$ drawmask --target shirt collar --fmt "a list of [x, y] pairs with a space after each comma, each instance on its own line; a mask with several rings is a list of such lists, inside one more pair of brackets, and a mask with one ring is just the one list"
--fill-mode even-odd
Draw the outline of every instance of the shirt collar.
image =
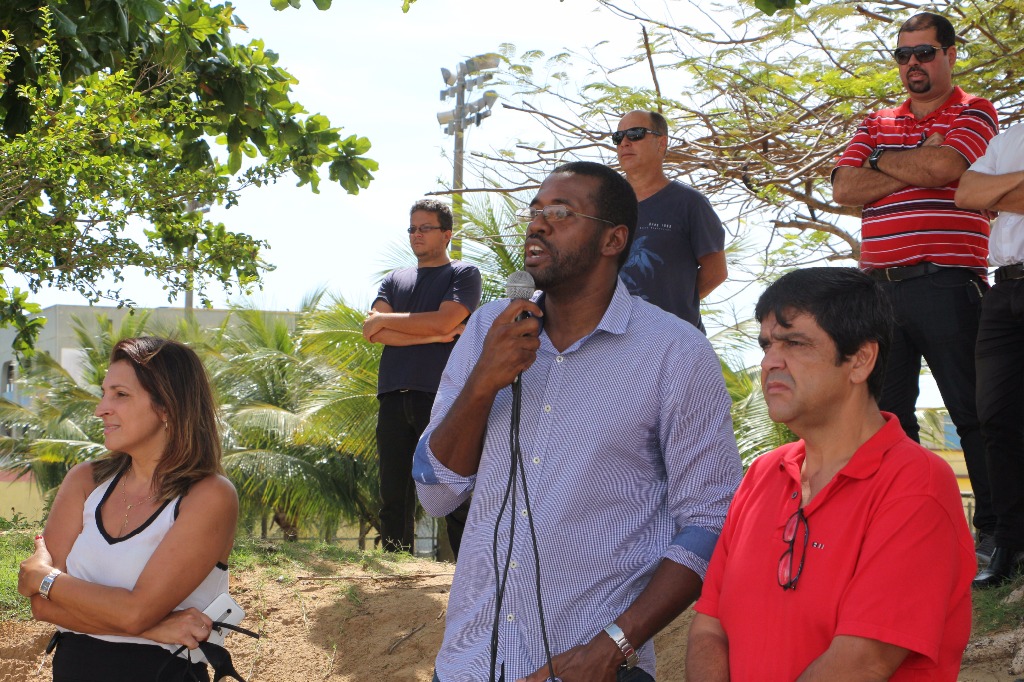
[[[616, 286], [612, 298], [601, 319], [594, 330], [574, 343], [563, 351], [562, 354], [573, 352], [579, 348], [598, 332], [601, 331], [617, 335], [626, 333], [630, 316], [634, 303], [633, 298], [629, 293], [627, 287], [620, 278], [616, 277]], [[542, 331], [541, 337], [543, 349], [556, 352], [548, 339], [546, 331]], [[535, 301], [544, 309], [543, 302], [544, 294], [540, 293]]]
[[609, 305], [595, 330], [600, 330], [615, 334], [625, 334], [629, 319], [633, 306], [633, 299], [622, 279], [616, 276], [616, 287]]
[[[969, 95], [958, 86], [954, 86], [953, 91], [947, 100], [939, 107], [921, 120], [926, 120], [938, 114], [948, 107], [955, 104], [964, 103], [969, 99]], [[911, 110], [911, 101], [909, 98], [895, 110], [896, 116], [903, 116], [915, 118]]]
[[[857, 479], [867, 479], [878, 471], [885, 455], [904, 435], [902, 428], [893, 414], [886, 412], [881, 412], [886, 422], [875, 434], [859, 447], [850, 460], [836, 475]], [[793, 448], [783, 455], [782, 468], [796, 480], [800, 481], [800, 471], [806, 452], [801, 440], [801, 446]]]

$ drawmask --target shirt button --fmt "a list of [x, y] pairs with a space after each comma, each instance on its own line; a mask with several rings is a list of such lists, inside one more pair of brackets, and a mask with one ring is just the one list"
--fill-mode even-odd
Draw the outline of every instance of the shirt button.
[[550, 412], [552, 408], [551, 407], [550, 405], [545, 405], [544, 408], [543, 408], [545, 412]]
[[510, 563], [510, 568], [513, 569], [517, 568], [518, 563], [514, 560], [513, 559]]
[[515, 618], [514, 614], [509, 613], [508, 615], [507, 613], [506, 619], [508, 622], [512, 622], [516, 619]]
[[797, 492], [793, 492], [791, 495], [791, 499], [796, 499], [798, 495]]
[[522, 511], [521, 509], [521, 515], [525, 517], [528, 516], [528, 512], [529, 513], [527, 509], [523, 509]]
[[541, 460], [540, 459], [539, 457], [534, 457], [533, 460], [532, 460], [534, 464], [539, 464]]
[[556, 362], [560, 363], [563, 362], [564, 358], [564, 357], [560, 355], [556, 357]]

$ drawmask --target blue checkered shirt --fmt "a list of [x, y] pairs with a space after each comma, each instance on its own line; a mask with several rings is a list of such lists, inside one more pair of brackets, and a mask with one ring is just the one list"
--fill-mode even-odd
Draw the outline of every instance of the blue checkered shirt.
[[[634, 602], [663, 558], [682, 564], [703, 577], [741, 471], [721, 368], [706, 338], [691, 325], [632, 295], [620, 281], [598, 328], [559, 354], [543, 332], [536, 361], [522, 376], [521, 441], [531, 506], [538, 538], [545, 623], [553, 655], [589, 641]], [[416, 450], [413, 473], [421, 503], [430, 515], [442, 516], [473, 495], [448, 606], [445, 638], [435, 663], [442, 682], [487, 680], [496, 591], [491, 542], [509, 471], [510, 388], [498, 393], [491, 410], [478, 473], [465, 478], [444, 467], [430, 450], [429, 438], [463, 387], [481, 351], [485, 334], [507, 301], [486, 304], [472, 316], [445, 369], [428, 426]], [[536, 599], [532, 546], [520, 486], [512, 561], [500, 621], [498, 663], [505, 662], [505, 680], [514, 680], [534, 672], [545, 663]], [[655, 673], [653, 645], [647, 642], [639, 651], [641, 668]], [[499, 527], [499, 557], [504, 557], [509, 538], [509, 511]]]

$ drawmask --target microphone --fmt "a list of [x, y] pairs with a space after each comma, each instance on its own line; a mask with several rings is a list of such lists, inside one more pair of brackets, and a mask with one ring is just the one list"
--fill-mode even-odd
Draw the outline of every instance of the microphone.
[[[535, 284], [533, 278], [528, 272], [522, 271], [515, 271], [509, 275], [506, 284], [506, 297], [512, 300], [519, 299], [531, 299], [535, 292]], [[515, 318], [517, 322], [531, 317], [530, 313], [523, 311]], [[513, 382], [513, 386], [518, 388], [521, 377], [521, 373]]]
[[506, 287], [506, 297], [510, 299], [531, 299], [535, 292], [535, 284], [533, 278], [528, 272], [522, 271], [517, 271], [510, 274], [507, 280]]

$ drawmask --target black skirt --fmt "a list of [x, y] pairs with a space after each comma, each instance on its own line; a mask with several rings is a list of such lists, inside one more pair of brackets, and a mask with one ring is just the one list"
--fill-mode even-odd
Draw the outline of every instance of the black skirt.
[[172, 655], [169, 651], [161, 646], [131, 643], [115, 643], [76, 633], [65, 632], [59, 633], [56, 650], [53, 660], [53, 682], [210, 682], [209, 670], [205, 663], [191, 663], [186, 659]]

